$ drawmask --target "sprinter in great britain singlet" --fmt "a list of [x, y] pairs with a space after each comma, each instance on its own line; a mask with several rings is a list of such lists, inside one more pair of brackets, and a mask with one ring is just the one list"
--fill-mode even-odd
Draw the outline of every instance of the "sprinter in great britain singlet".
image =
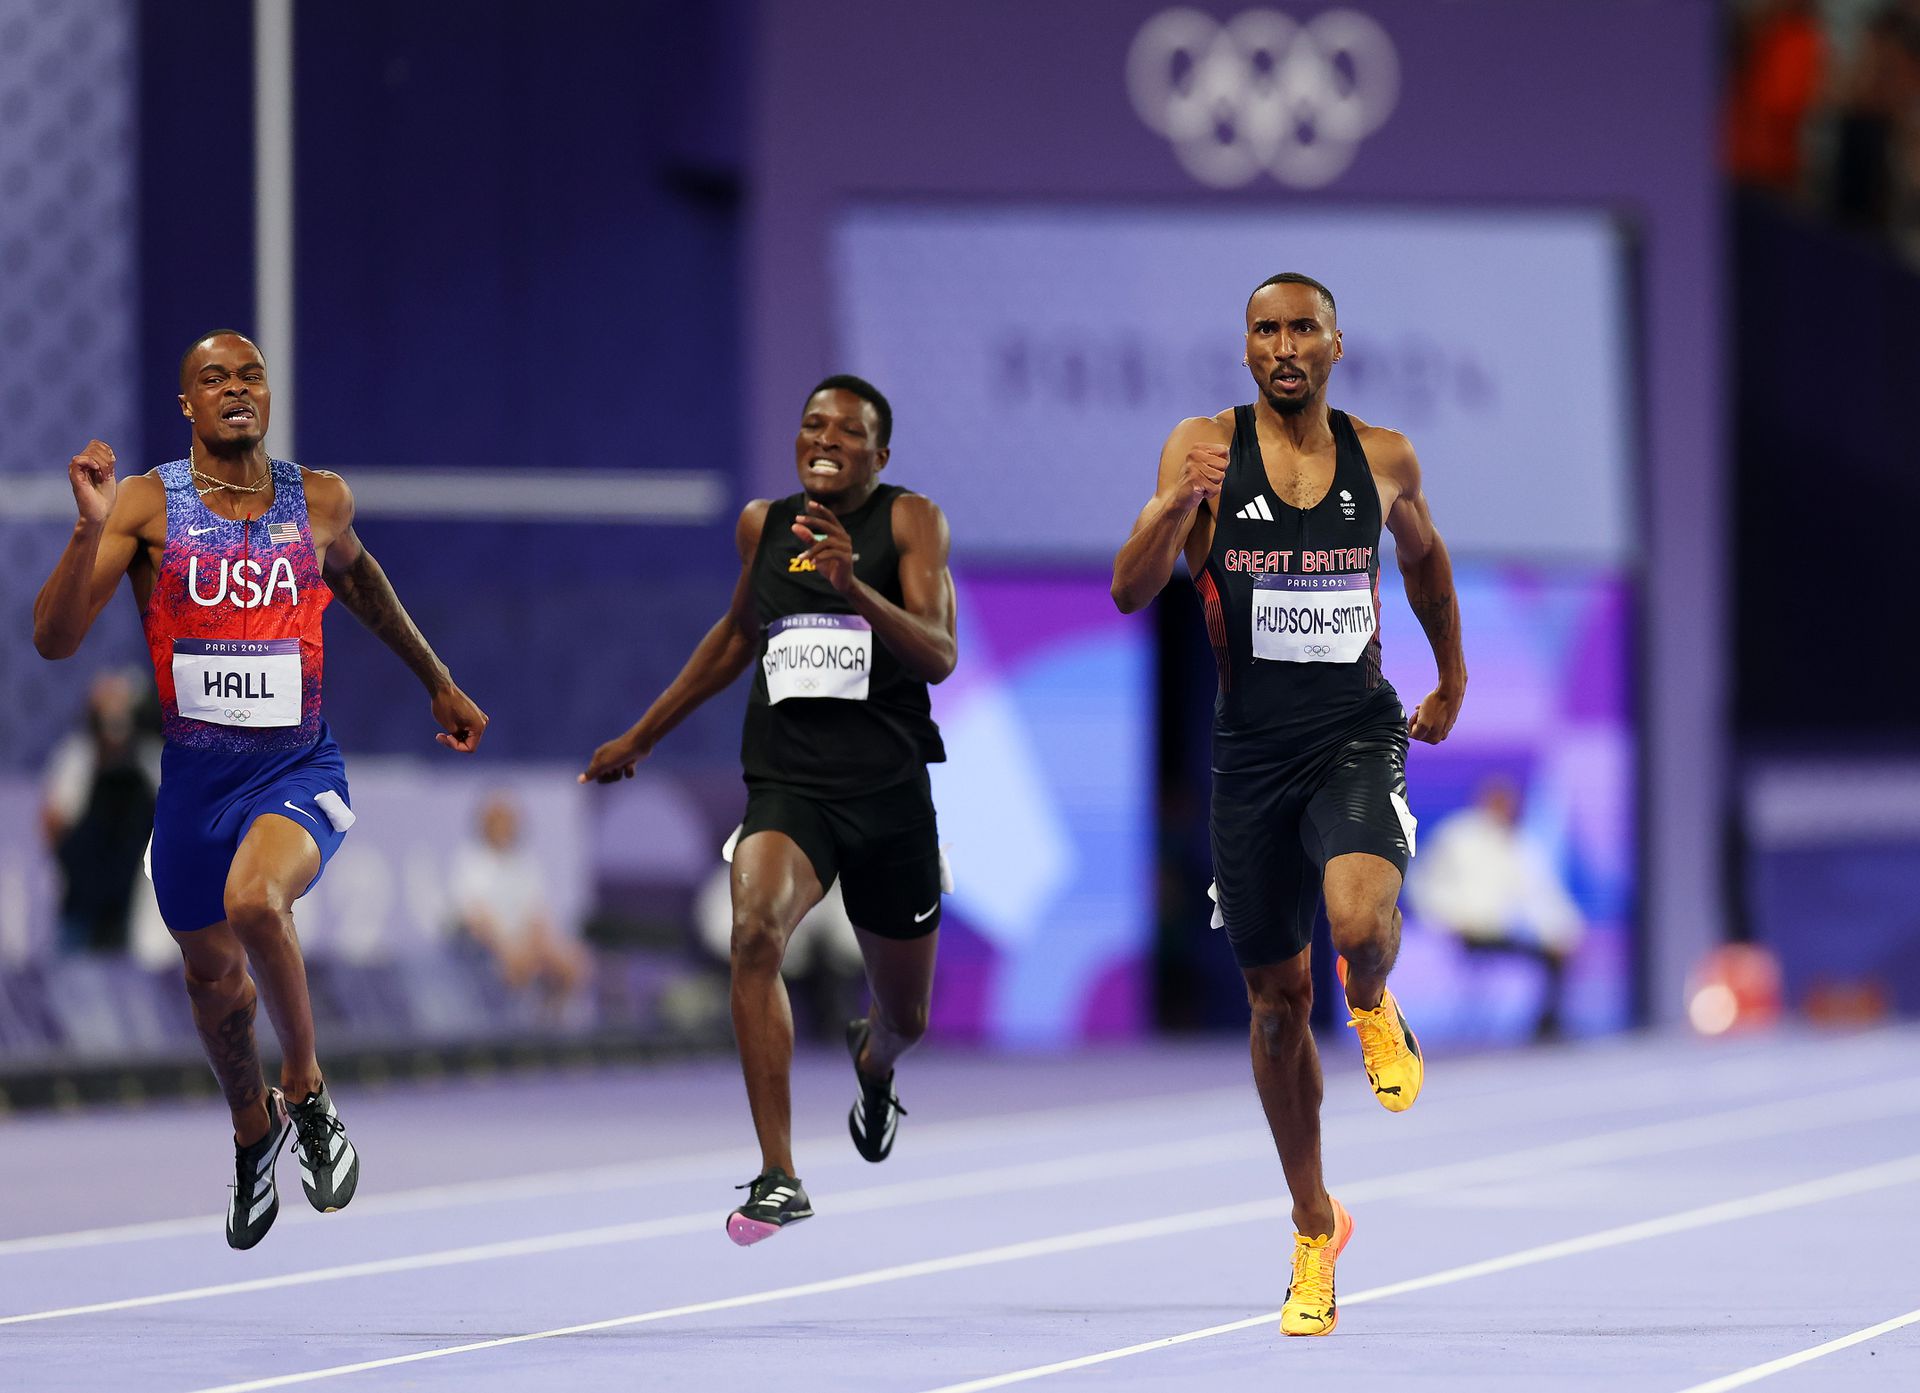
[[167, 506], [167, 541], [143, 621], [162, 709], [164, 745], [150, 867], [164, 921], [180, 933], [224, 920], [223, 893], [234, 855], [255, 818], [270, 812], [295, 820], [312, 835], [325, 867], [353, 821], [343, 761], [320, 712], [323, 660], [322, 615], [331, 598], [310, 535], [302, 476], [297, 465], [273, 459], [274, 501], [262, 515], [242, 522], [218, 516], [202, 504], [185, 459], [159, 468]]
[[1413, 820], [1405, 800], [1406, 726], [1398, 694], [1381, 674], [1378, 587], [1380, 496], [1357, 434], [1344, 411], [1328, 414], [1336, 445], [1335, 477], [1323, 498], [1305, 510], [1285, 504], [1271, 489], [1258, 442], [1253, 406], [1235, 409], [1235, 427], [1207, 563], [1195, 581], [1220, 677], [1213, 743], [1212, 842], [1220, 916], [1242, 967], [1285, 961], [1308, 945], [1325, 861], [1348, 852], [1372, 852], [1405, 871], [1413, 844]]

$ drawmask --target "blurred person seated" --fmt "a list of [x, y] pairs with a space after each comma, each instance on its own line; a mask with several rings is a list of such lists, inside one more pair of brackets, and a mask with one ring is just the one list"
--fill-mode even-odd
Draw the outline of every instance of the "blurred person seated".
[[1538, 960], [1546, 971], [1544, 1005], [1535, 1030], [1535, 1039], [1554, 1039], [1561, 1033], [1565, 967], [1584, 934], [1584, 920], [1544, 851], [1519, 826], [1520, 798], [1516, 787], [1504, 779], [1485, 782], [1473, 803], [1443, 819], [1423, 841], [1407, 889], [1420, 918], [1459, 938], [1468, 955], [1516, 955]]
[[[842, 1045], [847, 1020], [864, 1013], [865, 964], [836, 878], [819, 903], [801, 921], [791, 937], [780, 970], [783, 978], [804, 988], [800, 1000], [804, 1021], [800, 1023], [816, 1040]], [[722, 849], [723, 862], [707, 877], [696, 894], [693, 909], [694, 925], [701, 948], [718, 964], [729, 964], [732, 938], [731, 857], [739, 835], [737, 829]]]
[[45, 771], [40, 823], [61, 878], [56, 945], [63, 954], [126, 954], [136, 903], [151, 897], [141, 869], [152, 830], [160, 764], [156, 706], [142, 726], [143, 685], [127, 671], [111, 670], [99, 673], [90, 684], [82, 726], [55, 746]]
[[1826, 83], [1828, 39], [1813, 0], [1763, 0], [1738, 18], [1725, 114], [1725, 146], [1728, 169], [1735, 181], [1792, 197], [1804, 190], [1808, 121]]
[[488, 954], [503, 981], [512, 991], [539, 990], [545, 1019], [558, 1021], [589, 978], [592, 966], [584, 944], [558, 928], [550, 911], [544, 869], [521, 841], [519, 811], [508, 797], [496, 793], [483, 803], [477, 821], [479, 840], [465, 843], [454, 854], [450, 875], [450, 895], [461, 934]]

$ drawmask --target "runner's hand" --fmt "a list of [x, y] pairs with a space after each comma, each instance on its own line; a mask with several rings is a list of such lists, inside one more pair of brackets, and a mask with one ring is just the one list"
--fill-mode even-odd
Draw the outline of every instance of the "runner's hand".
[[487, 715], [457, 686], [449, 682], [433, 691], [431, 707], [433, 716], [444, 732], [435, 735], [436, 741], [447, 748], [464, 753], [471, 753], [476, 749], [489, 722]]
[[1439, 687], [1423, 699], [1409, 718], [1408, 729], [1411, 738], [1437, 745], [1444, 741], [1456, 723], [1465, 692]]
[[584, 784], [591, 782], [606, 784], [633, 777], [636, 765], [650, 754], [651, 747], [643, 746], [633, 731], [629, 731], [623, 735], [601, 745], [594, 753], [585, 772], [578, 776], [577, 782]]
[[850, 536], [837, 516], [824, 505], [809, 499], [804, 516], [792, 523], [792, 530], [797, 537], [812, 544], [801, 556], [801, 561], [811, 561], [817, 571], [837, 591], [844, 594], [852, 588], [854, 558]]
[[1183, 464], [1182, 474], [1174, 481], [1169, 493], [1174, 503], [1186, 512], [1200, 507], [1204, 501], [1217, 498], [1221, 492], [1229, 459], [1229, 446], [1221, 444], [1197, 443], [1191, 447]]
[[69, 478], [81, 521], [94, 524], [104, 523], [118, 494], [114, 451], [103, 442], [94, 438], [81, 453], [72, 457], [69, 467]]

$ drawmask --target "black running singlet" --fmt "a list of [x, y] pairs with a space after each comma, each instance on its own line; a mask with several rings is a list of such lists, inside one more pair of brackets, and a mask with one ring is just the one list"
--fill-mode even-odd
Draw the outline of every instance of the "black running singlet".
[[[907, 670], [843, 597], [800, 556], [808, 548], [790, 529], [807, 502], [803, 493], [770, 504], [749, 581], [762, 636], [743, 730], [742, 763], [749, 784], [775, 784], [823, 797], [854, 797], [922, 776], [925, 764], [945, 761], [945, 750], [931, 713], [927, 684]], [[893, 504], [905, 490], [884, 483], [863, 506], [840, 519], [852, 540], [855, 576], [895, 603], [903, 603], [892, 525]]]
[[1378, 544], [1383, 522], [1378, 491], [1356, 431], [1344, 411], [1329, 412], [1337, 452], [1334, 477], [1323, 499], [1304, 511], [1281, 501], [1270, 485], [1258, 442], [1254, 407], [1235, 409], [1235, 428], [1207, 563], [1195, 580], [1220, 675], [1215, 725], [1216, 764], [1226, 768], [1239, 761], [1304, 750], [1345, 737], [1356, 727], [1399, 714], [1399, 697], [1382, 676], [1378, 592]]

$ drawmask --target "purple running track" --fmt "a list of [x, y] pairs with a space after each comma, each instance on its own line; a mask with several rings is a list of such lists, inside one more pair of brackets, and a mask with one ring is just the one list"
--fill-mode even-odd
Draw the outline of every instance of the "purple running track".
[[[1344, 1037], [1327, 1051], [1326, 1171], [1357, 1225], [1339, 1269], [1342, 1321], [1330, 1339], [1284, 1340], [1269, 1317], [1284, 1299], [1292, 1223], [1239, 1041], [1027, 1058], [916, 1054], [899, 1074], [909, 1115], [886, 1165], [861, 1162], [845, 1132], [854, 1086], [843, 1055], [803, 1055], [795, 1069], [796, 1159], [818, 1217], [749, 1250], [721, 1231], [737, 1185], [758, 1169], [738, 1076], [730, 1061], [343, 1091], [338, 1101], [366, 1166], [359, 1197], [341, 1215], [312, 1214], [283, 1160], [281, 1220], [257, 1250], [229, 1253], [219, 1231], [231, 1153], [220, 1110], [196, 1103], [11, 1119], [0, 1131], [0, 1386], [26, 1390], [517, 1389], [933, 1393], [966, 1388], [1266, 1390], [1303, 1377], [1327, 1388], [1661, 1390], [1678, 1393], [1910, 1313], [1920, 1298], [1920, 1031], [1784, 1035], [1716, 1042], [1650, 1037], [1500, 1056], [1432, 1060], [1421, 1103], [1397, 1117], [1376, 1107]], [[1920, 1387], [1920, 1320], [1764, 1378], [1767, 1388]]]

